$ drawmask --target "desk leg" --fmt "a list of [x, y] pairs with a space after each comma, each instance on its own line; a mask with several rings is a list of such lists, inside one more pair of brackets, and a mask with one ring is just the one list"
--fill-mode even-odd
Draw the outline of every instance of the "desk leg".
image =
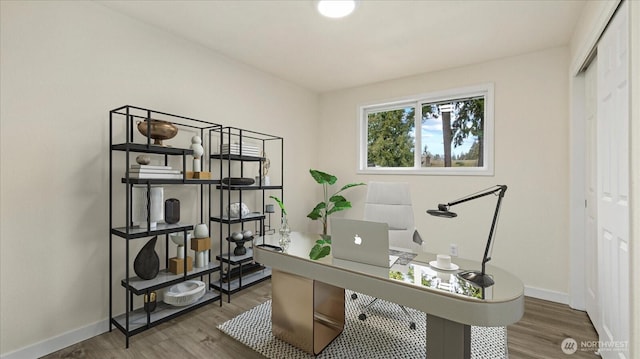
[[274, 336], [313, 355], [318, 354], [343, 331], [345, 322], [344, 311], [344, 289], [321, 282], [281, 271], [272, 270], [272, 332]]
[[471, 329], [469, 325], [455, 322], [428, 314], [427, 319], [426, 348], [427, 358], [432, 359], [469, 359], [471, 355]]

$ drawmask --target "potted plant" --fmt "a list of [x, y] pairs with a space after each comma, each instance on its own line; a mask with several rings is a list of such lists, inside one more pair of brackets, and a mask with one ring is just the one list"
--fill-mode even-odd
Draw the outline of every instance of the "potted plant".
[[319, 259], [329, 254], [330, 250], [331, 238], [327, 235], [328, 217], [333, 213], [351, 208], [351, 204], [341, 193], [350, 188], [358, 186], [365, 185], [365, 183], [352, 183], [344, 185], [341, 189], [330, 195], [330, 186], [334, 185], [337, 181], [337, 177], [333, 175], [317, 170], [310, 169], [310, 173], [316, 182], [323, 186], [323, 201], [319, 202], [307, 216], [309, 218], [313, 220], [320, 220], [323, 226], [322, 239], [317, 241], [315, 246], [312, 249], [309, 255], [311, 259]]

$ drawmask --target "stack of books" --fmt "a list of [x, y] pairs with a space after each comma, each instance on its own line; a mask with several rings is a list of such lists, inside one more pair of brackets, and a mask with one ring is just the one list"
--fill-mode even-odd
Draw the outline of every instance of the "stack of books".
[[129, 173], [129, 178], [146, 179], [182, 179], [183, 177], [180, 170], [175, 170], [168, 166], [148, 165], [132, 164]]
[[223, 155], [238, 155], [242, 154], [244, 156], [251, 156], [260, 157], [261, 153], [260, 149], [256, 145], [242, 144], [243, 145], [237, 144], [222, 144], [221, 149]]

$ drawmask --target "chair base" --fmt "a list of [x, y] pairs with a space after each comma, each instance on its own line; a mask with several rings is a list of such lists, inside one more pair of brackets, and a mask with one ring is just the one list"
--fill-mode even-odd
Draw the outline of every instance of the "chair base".
[[[379, 298], [375, 298], [372, 300], [362, 308], [362, 310], [358, 317], [358, 319], [363, 321], [366, 320], [367, 316], [365, 312], [367, 308], [368, 308], [378, 301]], [[405, 307], [401, 305], [397, 305], [406, 315], [410, 319], [409, 328], [413, 330], [416, 330], [416, 324], [411, 314], [407, 311]], [[356, 300], [358, 297], [356, 293], [352, 293], [351, 296], [352, 300]]]

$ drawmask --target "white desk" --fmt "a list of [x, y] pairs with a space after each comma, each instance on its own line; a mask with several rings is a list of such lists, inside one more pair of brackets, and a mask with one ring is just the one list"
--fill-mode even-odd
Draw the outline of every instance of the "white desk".
[[[435, 254], [421, 253], [408, 265], [394, 265], [387, 271], [381, 272], [378, 268], [351, 262], [347, 268], [330, 256], [317, 260], [309, 260], [308, 253], [320, 235], [292, 232], [291, 244], [286, 253], [278, 252], [258, 246], [263, 243], [277, 245], [280, 235], [268, 235], [254, 239], [254, 254], [256, 261], [273, 269], [272, 284], [272, 316], [274, 335], [312, 354], [317, 354], [341, 332], [344, 325], [344, 287], [349, 289], [425, 312], [428, 318], [426, 350], [430, 359], [461, 359], [470, 357], [470, 326], [504, 326], [517, 322], [524, 314], [524, 289], [521, 281], [509, 273], [496, 267], [487, 265], [486, 272], [494, 277], [495, 284], [483, 293], [446, 272], [435, 271], [430, 268], [428, 262], [435, 259]], [[455, 258], [454, 263], [460, 266], [460, 270], [481, 268], [479, 262]], [[421, 276], [407, 276], [410, 268]], [[454, 283], [453, 287], [443, 283]]]

